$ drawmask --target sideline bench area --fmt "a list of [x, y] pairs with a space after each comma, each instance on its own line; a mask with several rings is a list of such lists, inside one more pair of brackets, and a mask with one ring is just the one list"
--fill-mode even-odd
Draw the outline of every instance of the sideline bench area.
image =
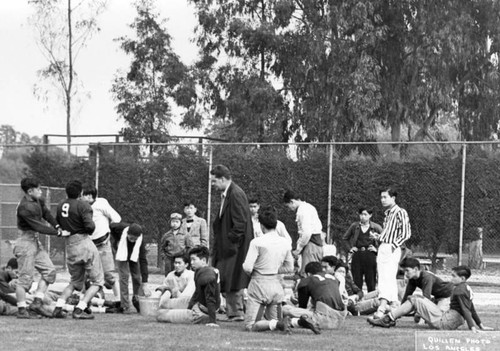
[[[430, 270], [432, 265], [432, 260], [428, 253], [414, 253], [413, 256], [414, 257], [418, 259], [422, 267], [426, 270]], [[446, 268], [446, 259], [452, 258], [453, 256], [454, 255], [442, 253], [438, 253], [436, 257], [436, 265], [439, 269], [443, 269]]]
[[482, 269], [486, 269], [486, 267], [488, 263], [493, 264], [500, 264], [500, 257], [483, 257], [482, 264]]

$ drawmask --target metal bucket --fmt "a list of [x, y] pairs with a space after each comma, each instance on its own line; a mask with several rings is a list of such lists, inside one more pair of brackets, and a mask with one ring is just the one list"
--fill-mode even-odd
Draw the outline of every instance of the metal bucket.
[[159, 304], [159, 300], [161, 300], [157, 297], [147, 297], [139, 296], [140, 313], [142, 316], [151, 317], [156, 317], [156, 316], [158, 312]]

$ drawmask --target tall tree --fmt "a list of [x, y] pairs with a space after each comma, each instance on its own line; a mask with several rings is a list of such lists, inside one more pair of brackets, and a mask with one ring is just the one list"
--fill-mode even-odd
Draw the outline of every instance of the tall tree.
[[[215, 110], [215, 115], [240, 131], [235, 137], [241, 141], [241, 134], [261, 140], [276, 128], [261, 128], [266, 125], [274, 127], [280, 123], [282, 137], [286, 142], [294, 134], [299, 141], [304, 133], [308, 140], [328, 141], [337, 140], [350, 140], [363, 134], [369, 125], [368, 116], [378, 108], [380, 98], [377, 83], [379, 69], [371, 53], [378, 37], [383, 35], [383, 27], [371, 4], [361, 1], [263, 0], [229, 1], [191, 0], [196, 5], [199, 22], [198, 41], [202, 51], [201, 69], [215, 71], [201, 82], [209, 94], [207, 99]], [[228, 64], [221, 67], [217, 60], [228, 56]], [[260, 96], [259, 104], [253, 104], [253, 96]], [[245, 88], [246, 94], [240, 94], [240, 81]], [[256, 76], [262, 83], [254, 84]], [[241, 108], [235, 110], [230, 109], [235, 105]]]
[[456, 61], [454, 63], [451, 76], [455, 83], [455, 95], [457, 100], [460, 131], [463, 140], [491, 140], [493, 135], [499, 133], [500, 109], [500, 73], [499, 69], [500, 41], [500, 5], [499, 1], [484, 0], [468, 1], [460, 9], [462, 16], [461, 27], [469, 29], [464, 34], [457, 30], [460, 35], [455, 41], [463, 44]]
[[408, 140], [427, 140], [435, 141], [438, 136], [431, 134], [431, 127], [436, 124], [438, 118], [448, 112], [455, 116], [468, 115], [460, 120], [460, 127], [465, 130], [474, 116], [482, 116], [480, 124], [490, 119], [489, 127], [482, 137], [487, 138], [495, 122], [494, 104], [480, 104], [474, 107], [481, 100], [492, 101], [491, 96], [499, 96], [497, 77], [498, 65], [493, 65], [492, 58], [498, 57], [498, 44], [492, 46], [492, 51], [485, 50], [487, 41], [497, 42], [500, 22], [498, 1], [482, 0], [478, 1], [472, 0], [458, 2], [442, 0], [436, 1], [414, 0], [405, 0], [397, 1], [385, 0], [380, 2], [379, 13], [387, 27], [388, 35], [379, 44], [376, 57], [381, 67], [382, 107], [379, 111], [379, 116], [386, 125], [391, 128], [392, 140], [397, 141], [402, 140], [401, 125], [413, 123], [419, 128], [413, 136], [409, 131]]
[[125, 140], [133, 142], [144, 141], [148, 143], [163, 142], [168, 140], [171, 117], [172, 101], [183, 107], [188, 108], [187, 119], [196, 120], [193, 108], [196, 101], [194, 82], [189, 73], [189, 69], [181, 61], [179, 57], [171, 48], [171, 38], [165, 27], [165, 20], [161, 20], [153, 5], [154, 1], [142, 0], [136, 3], [137, 16], [130, 27], [136, 31], [136, 39], [122, 37], [118, 39], [121, 43], [121, 47], [127, 54], [132, 56], [132, 61], [128, 72], [119, 72], [113, 83], [112, 89], [113, 97], [118, 103], [116, 107], [118, 113], [125, 121], [127, 126], [122, 130]]
[[[79, 54], [93, 34], [98, 31], [97, 18], [106, 8], [107, 0], [29, 0], [35, 11], [30, 20], [35, 29], [40, 50], [48, 62], [48, 66], [39, 71], [40, 77], [53, 83], [59, 90], [65, 108], [66, 118], [67, 149], [69, 154], [71, 141], [71, 120], [73, 116], [75, 98], [78, 96], [78, 78], [75, 68]], [[40, 96], [46, 96], [47, 92], [43, 92]], [[39, 87], [34, 91], [41, 91]]]
[[[190, 0], [195, 4], [200, 25], [197, 34], [203, 56], [198, 66], [208, 72], [200, 82], [208, 93], [205, 98], [225, 128], [234, 127], [240, 135], [257, 136], [258, 126], [281, 116], [285, 141], [294, 134], [299, 141], [303, 135], [313, 141], [354, 141], [373, 140], [372, 132], [377, 120], [390, 130], [392, 140], [438, 140], [441, 136], [433, 131], [441, 118], [459, 116], [463, 137], [486, 138], [496, 128], [498, 108], [498, 34], [500, 26], [499, 2], [489, 0], [468, 0], [463, 2], [414, 0], [245, 0], [228, 2], [220, 0]], [[277, 99], [261, 99], [258, 107], [267, 112], [256, 118], [251, 106], [252, 89], [263, 89], [246, 81], [258, 77], [274, 89], [267, 92], [281, 95], [282, 103], [272, 106], [263, 104]], [[404, 125], [408, 126], [408, 137], [400, 135]], [[243, 82], [246, 93], [242, 95], [239, 82]], [[225, 65], [220, 64], [220, 58], [227, 60]], [[274, 106], [285, 113], [277, 114]]]
[[288, 117], [289, 111], [287, 102], [271, 69], [274, 60], [273, 52], [280, 43], [277, 34], [278, 26], [275, 22], [275, 0], [254, 0], [230, 2], [220, 0], [214, 1], [192, 1], [196, 8], [199, 22], [197, 41], [200, 47], [201, 59], [197, 65], [198, 81], [203, 88], [203, 100], [213, 113], [212, 128], [211, 133], [216, 136], [235, 141], [279, 141], [287, 138], [283, 134], [283, 125]]
[[[282, 35], [283, 43], [276, 53], [276, 62], [273, 66], [274, 73], [283, 79], [285, 88], [292, 95], [294, 107], [290, 132], [301, 128], [308, 135], [306, 140], [329, 141], [354, 141], [372, 139], [370, 133], [372, 128], [370, 118], [380, 106], [379, 65], [374, 58], [374, 52], [377, 44], [385, 34], [385, 27], [372, 1], [359, 1], [355, 0], [341, 1], [329, 1], [295, 0], [294, 11], [287, 14], [292, 25], [286, 28]], [[292, 3], [290, 0], [281, 3]]]

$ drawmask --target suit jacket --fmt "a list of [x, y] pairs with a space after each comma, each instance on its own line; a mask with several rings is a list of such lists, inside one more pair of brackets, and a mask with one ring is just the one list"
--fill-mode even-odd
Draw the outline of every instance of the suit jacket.
[[[347, 241], [349, 245], [349, 249], [355, 246], [359, 236], [361, 232], [360, 223], [358, 222], [354, 222], [349, 228], [343, 237], [343, 240]], [[382, 233], [383, 228], [378, 224], [370, 221], [370, 230], [380, 234], [381, 233]], [[374, 239], [372, 244], [376, 247], [378, 247], [378, 241]]]
[[226, 196], [223, 204], [222, 212], [219, 211], [213, 223], [213, 232], [214, 234], [212, 252], [212, 263], [215, 268], [219, 269], [220, 275], [221, 291], [224, 292], [236, 291], [247, 287], [249, 282], [250, 277], [244, 273], [242, 266], [246, 256], [250, 242], [253, 237], [253, 227], [247, 197], [243, 190], [235, 183], [231, 182], [227, 190]]
[[199, 245], [207, 247], [209, 246], [208, 230], [206, 220], [195, 215], [192, 223], [189, 232], [187, 226], [186, 218], [182, 219], [181, 229], [183, 232], [188, 233], [191, 239], [193, 245], [195, 246]]

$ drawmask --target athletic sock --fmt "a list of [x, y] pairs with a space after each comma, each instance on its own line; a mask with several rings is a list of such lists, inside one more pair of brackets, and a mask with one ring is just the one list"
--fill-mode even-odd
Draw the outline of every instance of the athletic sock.
[[102, 307], [104, 304], [105, 300], [101, 298], [97, 297], [95, 297], [91, 299], [91, 304], [96, 305], [100, 307]]
[[278, 321], [274, 319], [273, 319], [269, 321], [269, 327], [271, 331], [276, 329], [276, 324], [277, 326]]
[[299, 328], [300, 327], [299, 322], [299, 318], [291, 318], [291, 326], [295, 328]]
[[56, 307], [61, 307], [61, 308], [65, 306], [66, 302], [64, 299], [58, 298], [56, 302]]
[[26, 301], [21, 301], [17, 302], [17, 307], [20, 308], [26, 308], [27, 306], [27, 305]]
[[36, 298], [38, 298], [42, 300], [44, 298], [45, 294], [42, 292], [36, 292], [34, 296]]
[[86, 309], [87, 307], [87, 303], [83, 302], [85, 301], [80, 301], [76, 307], [77, 308], [81, 309], [82, 311]]

